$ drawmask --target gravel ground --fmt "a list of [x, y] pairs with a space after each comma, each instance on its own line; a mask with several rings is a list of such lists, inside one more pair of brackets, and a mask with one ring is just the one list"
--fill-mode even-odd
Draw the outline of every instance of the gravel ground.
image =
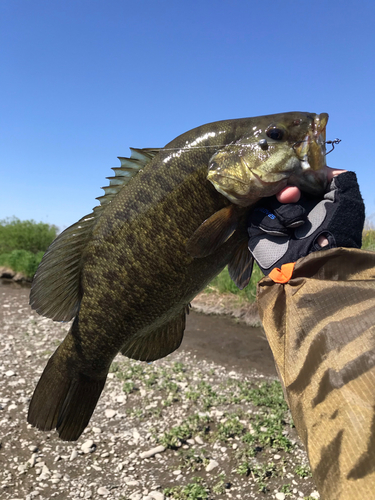
[[88, 428], [77, 442], [62, 442], [55, 432], [40, 432], [26, 423], [28, 405], [34, 388], [49, 357], [66, 334], [69, 325], [50, 321], [30, 311], [28, 304], [28, 289], [4, 285], [0, 289], [1, 316], [0, 321], [0, 498], [5, 499], [87, 499], [160, 500], [170, 498], [183, 500], [196, 499], [268, 499], [319, 498], [310, 475], [305, 452], [299, 441], [283, 403], [279, 384], [269, 377], [250, 369], [246, 374], [206, 360], [183, 349], [162, 360], [149, 364], [132, 361], [122, 357], [116, 358], [104, 390]]

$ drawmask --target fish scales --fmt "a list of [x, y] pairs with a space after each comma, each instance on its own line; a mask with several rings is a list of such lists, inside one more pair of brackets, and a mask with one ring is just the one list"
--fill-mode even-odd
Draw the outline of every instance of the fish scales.
[[[313, 190], [323, 189], [321, 178], [311, 172], [321, 171], [323, 163], [316, 137], [325, 130], [326, 115], [287, 113], [280, 115], [223, 121], [198, 127], [178, 137], [158, 152], [150, 150], [135, 150], [134, 159], [124, 161], [132, 168], [140, 158], [145, 158], [142, 169], [121, 187], [110, 189], [92, 215], [87, 216], [60, 235], [47, 252], [35, 276], [30, 299], [31, 305], [40, 313], [57, 320], [75, 318], [68, 334], [49, 361], [35, 391], [29, 408], [28, 421], [39, 428], [49, 430], [56, 427], [62, 440], [76, 440], [88, 423], [104, 385], [111, 362], [119, 351], [132, 358], [150, 361], [165, 356], [177, 348], [182, 340], [188, 303], [228, 264], [231, 276], [238, 286], [245, 287], [251, 276], [252, 260], [247, 248], [246, 220], [249, 207], [263, 196], [271, 195], [286, 184], [291, 174], [301, 180], [305, 174], [309, 148], [315, 148], [305, 185]], [[257, 169], [255, 176], [246, 178], [244, 183], [258, 182], [257, 187], [243, 195], [243, 162]], [[275, 125], [290, 132], [290, 139], [281, 143], [274, 133]], [[265, 156], [264, 145], [258, 146], [260, 130], [268, 135], [269, 151]], [[259, 170], [259, 157], [265, 166], [263, 175]], [[273, 150], [277, 153], [277, 162], [272, 163]], [[231, 181], [239, 176], [241, 187]], [[259, 177], [263, 177], [259, 188]]]
[[[197, 222], [207, 219], [212, 213], [230, 203], [205, 182], [207, 163], [200, 158], [196, 150], [184, 154], [183, 169], [174, 159], [156, 170], [150, 169], [144, 173], [140, 172], [132, 184], [126, 188], [126, 196], [114, 200], [102, 216], [94, 230], [93, 237], [84, 254], [85, 268], [82, 278], [83, 295], [80, 314], [80, 325], [88, 331], [95, 331], [103, 321], [102, 311], [106, 311], [106, 318], [99, 335], [107, 352], [109, 341], [113, 348], [112, 357], [119, 351], [126, 337], [130, 337], [136, 332], [140, 335], [161, 325], [180, 312], [196, 294], [227, 262], [230, 257], [227, 246], [215, 259], [193, 259], [185, 250], [187, 240], [197, 227]], [[178, 187], [173, 189], [170, 181], [161, 183], [163, 169]], [[109, 327], [123, 330], [125, 324], [126, 328], [122, 336], [115, 337]], [[201, 275], [202, 284], [188, 277]], [[124, 224], [123, 213], [129, 214]], [[98, 349], [98, 356], [102, 357], [102, 349]], [[198, 161], [202, 167], [197, 169]], [[201, 202], [206, 197], [206, 204]], [[97, 287], [98, 280], [102, 286]]]

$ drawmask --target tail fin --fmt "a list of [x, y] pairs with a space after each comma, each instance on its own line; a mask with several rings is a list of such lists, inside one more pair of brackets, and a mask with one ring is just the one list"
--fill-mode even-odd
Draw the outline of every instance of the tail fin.
[[51, 357], [36, 387], [30, 405], [28, 415], [28, 423], [42, 430], [50, 430], [56, 428], [61, 439], [68, 441], [77, 440], [87, 425], [91, 417], [106, 381], [106, 376], [99, 379], [86, 376], [74, 370], [68, 369], [67, 358], [61, 354], [64, 342]]

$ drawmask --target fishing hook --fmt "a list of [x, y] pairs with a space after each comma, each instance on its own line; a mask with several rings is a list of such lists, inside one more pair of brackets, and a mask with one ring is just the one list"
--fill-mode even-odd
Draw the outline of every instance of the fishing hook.
[[331, 141], [326, 141], [325, 144], [330, 144], [332, 147], [332, 149], [325, 154], [327, 155], [334, 150], [335, 144], [339, 144], [341, 141], [341, 139], [336, 138], [335, 140]]

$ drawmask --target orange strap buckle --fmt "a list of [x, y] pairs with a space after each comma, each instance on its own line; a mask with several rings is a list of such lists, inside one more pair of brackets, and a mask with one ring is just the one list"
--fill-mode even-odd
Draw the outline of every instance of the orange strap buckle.
[[290, 279], [291, 279], [295, 265], [295, 261], [291, 263], [287, 263], [282, 265], [280, 270], [278, 267], [273, 269], [268, 276], [276, 283], [286, 284]]

